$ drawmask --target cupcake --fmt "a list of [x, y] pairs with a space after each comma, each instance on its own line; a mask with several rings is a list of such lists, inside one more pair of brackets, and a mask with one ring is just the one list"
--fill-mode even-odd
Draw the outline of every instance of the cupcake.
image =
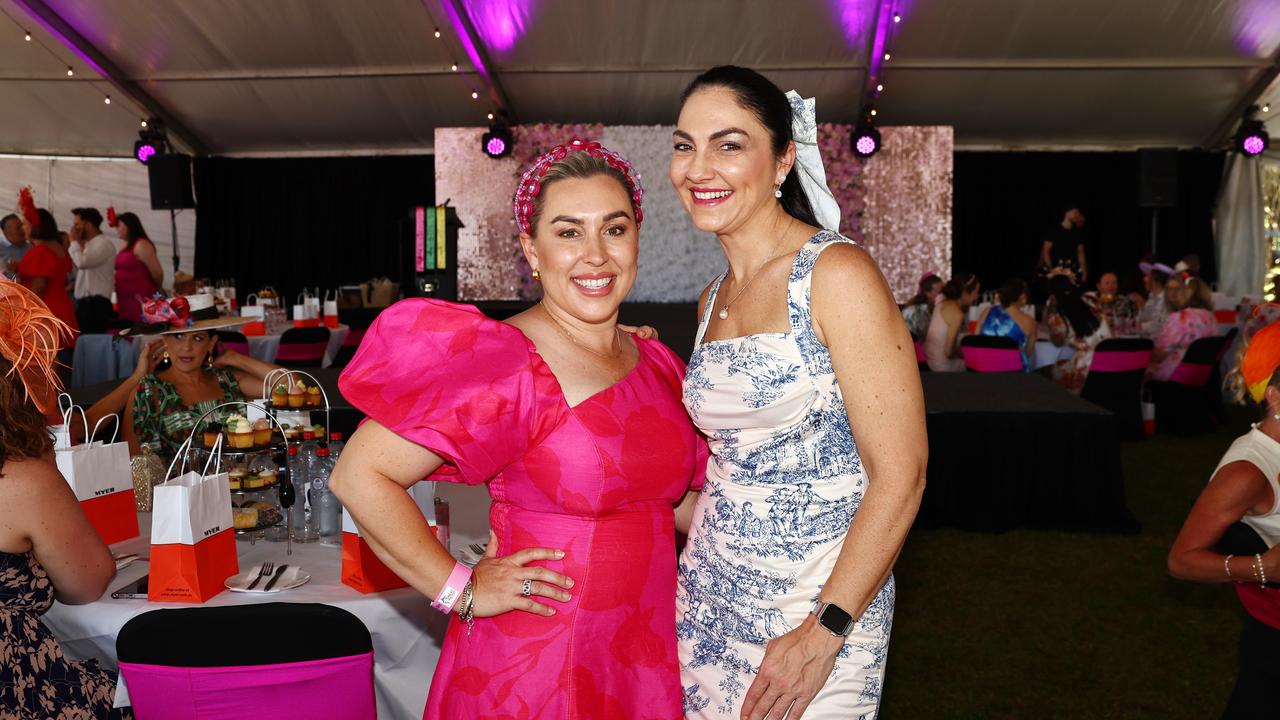
[[276, 472], [272, 470], [264, 470], [258, 472], [259, 486], [264, 488], [273, 486], [276, 482]]
[[278, 384], [272, 391], [270, 399], [272, 404], [277, 407], [284, 407], [288, 406], [288, 388], [283, 384]]
[[288, 406], [294, 408], [303, 407], [306, 399], [306, 386], [300, 381], [289, 390], [288, 397]]
[[271, 426], [269, 421], [265, 418], [259, 418], [253, 422], [253, 445], [261, 447], [269, 445], [271, 441]]
[[213, 422], [205, 424], [203, 432], [203, 443], [206, 448], [212, 448], [216, 443], [218, 438], [222, 431], [222, 426], [218, 423]]
[[252, 424], [244, 417], [239, 415], [232, 415], [224, 422], [230, 446], [236, 449], [247, 449], [252, 447], [254, 442], [254, 433]]
[[310, 406], [318, 406], [322, 404], [322, 398], [321, 389], [315, 385], [306, 387], [306, 404]]

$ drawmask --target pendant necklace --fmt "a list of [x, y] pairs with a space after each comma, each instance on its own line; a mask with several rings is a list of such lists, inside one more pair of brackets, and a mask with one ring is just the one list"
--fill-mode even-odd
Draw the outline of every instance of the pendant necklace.
[[[721, 309], [718, 313], [718, 317], [722, 320], [729, 319], [731, 305], [735, 303], [748, 288], [755, 278], [769, 263], [781, 256], [790, 252], [789, 250], [784, 250], [769, 258], [761, 264], [742, 287]], [[788, 229], [796, 222], [792, 217]]]
[[579, 343], [568, 329], [556, 319], [543, 303], [540, 300], [539, 304], [547, 316], [565, 335], [574, 345], [598, 357], [608, 360], [615, 360], [621, 355], [622, 351], [620, 336], [621, 331], [615, 324], [614, 344], [617, 348], [612, 354], [608, 355], [603, 354]]

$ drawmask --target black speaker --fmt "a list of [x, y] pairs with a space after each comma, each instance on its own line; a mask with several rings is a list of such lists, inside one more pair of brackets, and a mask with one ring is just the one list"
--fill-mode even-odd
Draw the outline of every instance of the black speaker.
[[1139, 198], [1141, 207], [1172, 207], [1176, 205], [1178, 193], [1177, 150], [1173, 148], [1144, 148], [1139, 150], [1140, 175], [1139, 180]]
[[184, 154], [161, 154], [153, 157], [147, 165], [149, 178], [151, 206], [152, 210], [194, 208], [195, 204], [193, 195], [191, 173], [191, 156]]

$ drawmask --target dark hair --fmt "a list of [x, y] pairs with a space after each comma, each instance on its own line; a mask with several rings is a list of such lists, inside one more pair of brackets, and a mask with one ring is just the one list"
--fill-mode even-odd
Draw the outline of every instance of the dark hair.
[[0, 469], [9, 459], [40, 458], [52, 451], [53, 439], [48, 430], [48, 421], [26, 394], [25, 389], [12, 372], [12, 364], [6, 359], [0, 356]]
[[967, 291], [971, 290], [978, 285], [978, 277], [969, 271], [955, 271], [952, 277], [943, 286], [942, 293], [948, 300], [957, 300]]
[[87, 222], [96, 227], [100, 228], [103, 218], [99, 211], [95, 208], [72, 208], [73, 215], [78, 216], [82, 221]]
[[1149, 272], [1151, 278], [1154, 283], [1163, 287], [1166, 282], [1170, 279], [1171, 275], [1165, 271], [1152, 267]]
[[1081, 291], [1067, 275], [1056, 275], [1049, 279], [1049, 290], [1057, 312], [1064, 317], [1077, 337], [1086, 338], [1094, 333], [1102, 322], [1084, 299]]
[[997, 294], [1000, 305], [1005, 308], [1009, 308], [1021, 297], [1028, 292], [1028, 286], [1026, 282], [1019, 278], [1013, 278], [1008, 280], [998, 289]]
[[[699, 75], [685, 88], [680, 97], [681, 106], [697, 91], [710, 88], [724, 88], [733, 92], [740, 106], [753, 114], [769, 133], [774, 157], [783, 155], [792, 139], [792, 109], [787, 97], [773, 82], [754, 70], [733, 65], [722, 65], [711, 68]], [[812, 207], [800, 184], [797, 168], [793, 167], [781, 186], [782, 197], [780, 201], [785, 212], [796, 219], [813, 226], [820, 226]]]
[[919, 286], [918, 293], [909, 300], [906, 305], [928, 304], [930, 300], [930, 288], [943, 282], [942, 278], [936, 275], [930, 274], [920, 282]]
[[10, 220], [21, 220], [16, 214], [11, 213], [0, 219], [0, 231], [2, 231], [7, 225]]
[[125, 212], [117, 215], [117, 224], [123, 223], [126, 227], [126, 234], [125, 239], [127, 248], [132, 249], [133, 245], [140, 239], [149, 239], [137, 215], [131, 212]]
[[30, 235], [32, 239], [47, 241], [60, 241], [59, 232], [55, 219], [49, 211], [43, 208], [38, 208], [36, 212], [39, 218], [39, 224], [33, 227]]

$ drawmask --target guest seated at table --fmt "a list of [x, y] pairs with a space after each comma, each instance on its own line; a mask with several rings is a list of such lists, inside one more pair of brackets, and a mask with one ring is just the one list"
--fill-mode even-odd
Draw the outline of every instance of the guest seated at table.
[[1114, 333], [1121, 334], [1120, 328], [1128, 328], [1136, 323], [1138, 308], [1136, 303], [1128, 297], [1120, 293], [1119, 281], [1117, 273], [1107, 271], [1100, 276], [1094, 290], [1085, 293], [1083, 297], [1108, 323]]
[[[1153, 338], [1159, 333], [1170, 311], [1165, 296], [1166, 286], [1175, 274], [1172, 268], [1160, 263], [1149, 264], [1145, 263], [1140, 266], [1144, 273], [1144, 283], [1147, 294], [1138, 314], [1139, 331], [1142, 336]], [[1182, 284], [1179, 278], [1178, 285]]]
[[992, 305], [985, 309], [976, 323], [977, 335], [1008, 337], [1017, 342], [1021, 351], [1024, 371], [1031, 371], [1030, 354], [1036, 340], [1037, 324], [1033, 316], [1025, 312], [1022, 308], [1029, 302], [1029, 289], [1026, 282], [1016, 277], [1005, 282], [997, 292], [998, 304]]
[[944, 284], [943, 279], [930, 270], [924, 274], [919, 283], [918, 293], [909, 300], [902, 308], [902, 312], [914, 342], [923, 343], [926, 337], [932, 315], [932, 310]]
[[1076, 352], [1068, 359], [1057, 363], [1053, 369], [1054, 380], [1077, 395], [1082, 389], [1095, 348], [1103, 340], [1112, 335], [1107, 323], [1085, 300], [1069, 274], [1057, 274], [1049, 277], [1050, 298], [1046, 306], [1044, 323], [1049, 330], [1051, 342], [1059, 347], [1070, 345]]
[[1173, 277], [1169, 280], [1166, 291], [1166, 301], [1171, 303], [1172, 311], [1154, 342], [1154, 350], [1147, 374], [1148, 380], [1167, 381], [1181, 361], [1188, 347], [1196, 340], [1218, 334], [1216, 319], [1212, 310], [1212, 292], [1207, 283], [1200, 278], [1184, 274], [1176, 285]]
[[[137, 334], [159, 334], [164, 344], [161, 361], [155, 372], [139, 380], [126, 405], [123, 431], [132, 454], [140, 453], [142, 444], [147, 444], [168, 464], [202, 415], [223, 403], [247, 399], [241, 388], [243, 383], [255, 390], [260, 387], [266, 375], [279, 366], [261, 361], [225, 348], [215, 355], [218, 339], [214, 329], [241, 324], [241, 320], [213, 318], [193, 321], [190, 327], [174, 327], [162, 317], [144, 309], [145, 316], [156, 324], [134, 328]], [[158, 304], [167, 304], [172, 301], [157, 301], [146, 306], [160, 311]], [[209, 419], [220, 420], [228, 413], [220, 412]]]
[[979, 295], [981, 287], [978, 278], [970, 272], [958, 271], [943, 287], [930, 321], [923, 345], [928, 366], [933, 372], [964, 372], [965, 366], [958, 340], [965, 330], [968, 309]]
[[1185, 272], [1193, 276], [1199, 277], [1201, 273], [1201, 260], [1199, 255], [1195, 253], [1187, 253], [1174, 266], [1174, 272]]
[[1236, 439], [1218, 463], [1206, 488], [1201, 492], [1168, 554], [1168, 572], [1175, 578], [1204, 583], [1230, 583], [1246, 614], [1238, 645], [1238, 671], [1235, 685], [1222, 718], [1275, 718], [1280, 701], [1280, 590], [1275, 586], [1280, 576], [1280, 437], [1280, 324], [1272, 324], [1257, 332], [1250, 341], [1238, 369], [1230, 375], [1227, 382], [1240, 402], [1255, 405], [1260, 418], [1250, 431]]
[[0, 716], [18, 718], [95, 718], [120, 717], [120, 711], [112, 711], [116, 683], [114, 675], [91, 661], [78, 662], [67, 659], [57, 640], [40, 618], [56, 600], [68, 605], [93, 602], [103, 594], [116, 571], [111, 554], [87, 520], [75, 496], [53, 462], [52, 438], [47, 429], [48, 415], [56, 412], [56, 397], [60, 386], [54, 370], [56, 343], [51, 341], [67, 329], [33, 293], [14, 283], [0, 279]]

